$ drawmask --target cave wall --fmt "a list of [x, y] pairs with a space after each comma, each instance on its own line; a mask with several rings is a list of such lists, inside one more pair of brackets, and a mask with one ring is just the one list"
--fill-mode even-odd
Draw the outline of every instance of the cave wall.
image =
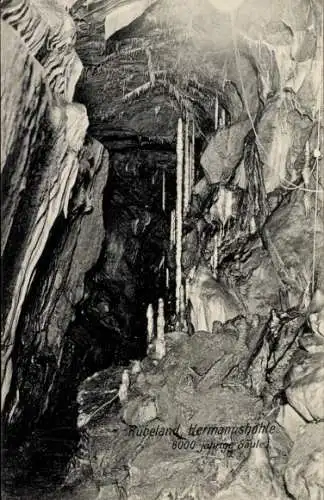
[[3, 270], [2, 347], [2, 406], [5, 410], [6, 419], [13, 423], [26, 410], [27, 422], [43, 413], [47, 407], [50, 393], [60, 368], [65, 333], [73, 316], [74, 304], [82, 299], [84, 275], [95, 263], [99, 255], [104, 234], [102, 210], [102, 194], [107, 180], [109, 165], [108, 154], [100, 143], [89, 138], [85, 141], [88, 124], [86, 107], [73, 101], [75, 85], [82, 70], [82, 64], [74, 49], [75, 25], [67, 11], [67, 2], [25, 1], [5, 2], [2, 12], [1, 43], [2, 127], [1, 161], [2, 175], [2, 266]]

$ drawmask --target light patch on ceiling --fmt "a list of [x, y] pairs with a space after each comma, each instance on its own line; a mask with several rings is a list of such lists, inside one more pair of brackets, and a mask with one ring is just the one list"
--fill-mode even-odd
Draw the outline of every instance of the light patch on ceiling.
[[153, 4], [157, 0], [138, 0], [130, 4], [125, 4], [115, 9], [109, 14], [105, 17], [105, 39], [107, 40], [115, 33], [121, 29], [127, 26], [143, 14], [147, 8]]
[[210, 3], [218, 10], [224, 12], [232, 12], [236, 10], [244, 1], [245, 0], [209, 0]]

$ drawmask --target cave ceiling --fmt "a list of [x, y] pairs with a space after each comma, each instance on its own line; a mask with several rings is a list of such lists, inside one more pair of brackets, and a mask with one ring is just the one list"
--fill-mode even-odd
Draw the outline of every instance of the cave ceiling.
[[105, 143], [115, 143], [118, 138], [131, 145], [139, 139], [147, 143], [171, 144], [175, 140], [176, 123], [180, 113], [194, 115], [197, 126], [197, 133], [204, 136], [213, 130], [214, 106], [216, 94], [231, 123], [247, 118], [245, 100], [252, 117], [256, 115], [259, 105], [258, 58], [250, 46], [254, 44], [265, 47], [290, 45], [295, 30], [303, 29], [309, 21], [306, 1], [299, 2], [292, 10], [291, 2], [271, 2], [251, 0], [243, 1], [234, 13], [224, 12], [215, 6], [216, 0], [163, 0], [157, 1], [147, 0], [127, 1], [109, 0], [91, 1], [80, 0], [74, 4], [71, 11], [77, 26], [77, 50], [85, 68], [78, 86], [78, 98], [86, 104], [90, 120], [91, 133]]

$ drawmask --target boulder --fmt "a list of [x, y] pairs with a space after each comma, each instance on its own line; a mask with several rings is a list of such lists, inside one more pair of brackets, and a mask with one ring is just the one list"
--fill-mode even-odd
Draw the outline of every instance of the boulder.
[[143, 425], [153, 420], [157, 417], [157, 409], [154, 401], [148, 398], [144, 399], [141, 396], [130, 401], [127, 405], [123, 413], [123, 420], [129, 425], [137, 425], [135, 426]]
[[210, 183], [226, 183], [231, 176], [234, 169], [237, 165], [243, 154], [243, 150], [244, 140], [251, 127], [250, 120], [236, 123], [230, 127], [221, 129], [215, 133], [210, 140], [208, 145], [201, 158], [201, 164], [204, 170], [206, 177]]
[[194, 278], [190, 283], [187, 291], [192, 307], [191, 321], [196, 331], [199, 330], [212, 331], [214, 321], [219, 321], [224, 323], [240, 314], [241, 310], [241, 305], [234, 295], [230, 290], [226, 290], [224, 286], [214, 278], [209, 270], [205, 267], [200, 265], [195, 274]]
[[308, 355], [300, 364], [293, 365], [288, 375], [289, 384], [286, 390], [286, 395], [289, 403], [305, 420], [310, 422], [324, 419], [324, 356], [323, 351], [312, 355]]
[[300, 430], [305, 424], [305, 420], [297, 413], [295, 409], [288, 404], [284, 404], [286, 405], [281, 406], [279, 413], [276, 420], [279, 425], [283, 427], [288, 435], [292, 441], [295, 441], [298, 434]]
[[317, 500], [323, 498], [324, 486], [324, 454], [323, 450], [324, 436], [324, 422], [316, 424], [307, 424], [299, 434], [295, 442], [291, 452], [284, 477], [287, 490], [294, 498], [300, 500]]

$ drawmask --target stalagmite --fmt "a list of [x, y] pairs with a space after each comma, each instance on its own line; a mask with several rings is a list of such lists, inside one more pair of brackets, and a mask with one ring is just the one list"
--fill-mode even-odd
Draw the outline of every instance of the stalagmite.
[[130, 384], [129, 373], [128, 375], [128, 370], [124, 370], [122, 376], [122, 380], [121, 384], [119, 388], [118, 395], [120, 402], [123, 403], [127, 401], [128, 397], [128, 389]]
[[164, 304], [163, 298], [160, 298], [158, 302], [158, 306], [157, 329], [157, 336], [153, 343], [154, 348], [152, 350], [150, 354], [155, 361], [160, 361], [166, 354], [165, 330]]
[[149, 346], [152, 342], [152, 341], [154, 334], [154, 313], [152, 304], [149, 304], [147, 311], [146, 318], [147, 316], [147, 342]]
[[160, 360], [164, 358], [166, 354], [166, 346], [164, 337], [163, 339], [158, 338], [156, 339], [155, 340], [155, 350], [153, 354], [153, 358], [156, 360]]
[[189, 146], [189, 122], [187, 119], [185, 127], [185, 147], [184, 176], [184, 184], [183, 189], [184, 187], [183, 200], [183, 215], [185, 216], [188, 210], [189, 204], [190, 189], [189, 180], [190, 175], [189, 171], [190, 167]]
[[158, 303], [158, 308], [157, 327], [157, 338], [160, 339], [164, 339], [165, 324], [164, 307], [164, 302], [162, 298], [159, 298]]
[[181, 306], [181, 293], [182, 271], [181, 267], [182, 245], [182, 198], [183, 166], [183, 125], [182, 120], [180, 117], [178, 121], [177, 138], [177, 189], [176, 212], [176, 288], [175, 292], [176, 300], [176, 313], [179, 318]]
[[166, 195], [165, 188], [166, 180], [165, 171], [163, 168], [162, 175], [162, 210], [164, 213], [166, 206]]
[[131, 373], [134, 375], [135, 375], [139, 374], [142, 370], [141, 363], [139, 360], [134, 360], [132, 363]]
[[219, 114], [219, 105], [218, 94], [215, 99], [215, 116], [214, 120], [215, 122], [215, 130], [216, 132], [218, 128]]

